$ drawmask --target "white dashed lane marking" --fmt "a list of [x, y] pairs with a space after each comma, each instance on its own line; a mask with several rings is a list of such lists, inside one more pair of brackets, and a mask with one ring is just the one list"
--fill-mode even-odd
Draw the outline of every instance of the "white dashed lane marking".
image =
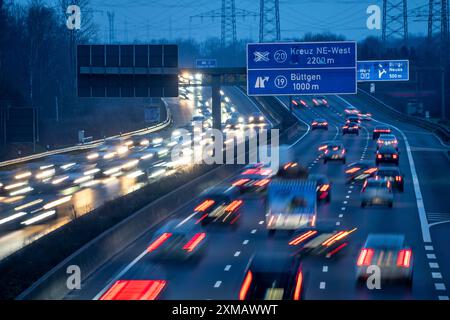
[[322, 290], [324, 290], [326, 286], [326, 283], [324, 282], [320, 282], [319, 288]]
[[251, 234], [255, 234], [257, 231], [258, 230], [254, 229], [251, 231]]
[[236, 251], [234, 254], [234, 257], [238, 257], [239, 256], [241, 252], [240, 251]]
[[328, 272], [328, 266], [323, 266], [322, 271], [323, 272]]
[[223, 281], [216, 281], [215, 285], [214, 283], [214, 288], [219, 288], [221, 286], [222, 282]]
[[436, 279], [442, 279], [442, 274], [439, 272], [433, 272], [431, 273], [433, 278]]
[[247, 245], [249, 242], [249, 240], [244, 240], [243, 243], [243, 245]]

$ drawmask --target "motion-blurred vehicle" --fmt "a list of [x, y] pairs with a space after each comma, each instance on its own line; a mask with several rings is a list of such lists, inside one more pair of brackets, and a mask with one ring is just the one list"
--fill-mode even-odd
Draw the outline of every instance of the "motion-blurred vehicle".
[[228, 129], [237, 129], [241, 128], [242, 124], [243, 123], [239, 122], [238, 118], [233, 117], [229, 117], [225, 122], [225, 127]]
[[328, 161], [342, 161], [345, 165], [346, 161], [346, 150], [343, 144], [344, 143], [336, 142], [335, 143], [331, 143], [327, 145], [326, 149], [323, 150], [323, 161], [325, 165]]
[[326, 175], [320, 174], [309, 174], [308, 176], [308, 180], [317, 182], [316, 183], [316, 188], [317, 200], [319, 201], [323, 201], [327, 203], [331, 202], [331, 191], [332, 187], [331, 183]]
[[396, 150], [393, 146], [389, 145], [385, 145], [381, 147], [376, 151], [376, 156], [375, 161], [377, 166], [381, 163], [393, 163], [397, 165], [398, 167], [399, 161], [399, 151]]
[[265, 124], [265, 118], [261, 113], [255, 112], [251, 114], [248, 119], [248, 124]]
[[361, 112], [358, 109], [352, 106], [347, 106], [344, 110], [345, 113], [348, 114], [353, 114], [357, 115]]
[[306, 101], [306, 100], [303, 99], [299, 97], [294, 97], [292, 100], [292, 105], [296, 106], [297, 107], [307, 107], [308, 105]]
[[390, 181], [384, 179], [368, 178], [364, 183], [361, 192], [361, 207], [365, 207], [368, 205], [386, 205], [392, 209], [393, 203], [393, 198], [392, 185]]
[[377, 125], [379, 126], [375, 126], [373, 130], [372, 139], [374, 140], [379, 138], [381, 134], [390, 134], [391, 132], [391, 131], [390, 127], [383, 125]]
[[351, 234], [356, 231], [356, 227], [350, 230], [342, 230], [338, 231], [334, 230], [334, 227], [317, 227], [304, 230], [301, 232], [294, 235], [288, 243], [295, 251], [295, 253], [301, 256], [313, 255], [314, 256], [324, 256], [328, 258], [335, 255], [343, 249], [348, 246], [348, 242]]
[[319, 129], [323, 129], [328, 130], [328, 124], [327, 120], [326, 120], [322, 118], [315, 118], [311, 124], [311, 128], [312, 130]]
[[357, 122], [347, 122], [349, 123], [345, 123], [342, 127], [342, 133], [343, 135], [348, 134], [354, 134], [359, 135], [360, 126], [359, 125]]
[[304, 295], [304, 283], [305, 279], [299, 257], [286, 255], [278, 253], [259, 253], [252, 257], [246, 269], [245, 274], [239, 293], [239, 300], [300, 300]]
[[346, 114], [346, 124], [354, 122], [353, 123], [361, 124], [361, 120], [359, 116], [357, 115], [352, 114], [348, 114], [347, 116]]
[[401, 173], [399, 168], [394, 166], [382, 166], [384, 167], [379, 167], [376, 173], [375, 178], [379, 177], [381, 179], [386, 179], [386, 180], [391, 182], [392, 186], [392, 188], [394, 188], [399, 191], [402, 192], [404, 191], [404, 179], [402, 174]]
[[358, 115], [362, 121], [371, 121], [372, 119], [372, 114], [370, 113], [361, 111]]
[[192, 117], [191, 124], [192, 127], [209, 128], [212, 126], [212, 122], [208, 118], [203, 115], [196, 115]]
[[375, 175], [378, 169], [372, 161], [366, 160], [362, 160], [360, 161], [354, 162], [348, 165], [347, 166], [345, 171], [346, 177], [346, 181], [349, 182], [355, 181], [356, 182], [364, 182], [366, 178], [372, 177]]
[[184, 221], [181, 219], [171, 219], [156, 232], [147, 249], [147, 253], [150, 255], [151, 259], [164, 261], [165, 260], [185, 260], [194, 257], [198, 257], [203, 253], [205, 246], [206, 233], [201, 231], [197, 225], [188, 221]]
[[329, 105], [327, 99], [323, 96], [319, 96], [312, 98], [312, 104], [317, 107], [318, 106], [323, 106], [328, 107]]
[[274, 234], [276, 230], [294, 230], [314, 226], [317, 212], [317, 203], [316, 182], [314, 181], [295, 179], [281, 179], [277, 178], [270, 181], [267, 191], [266, 204], [266, 227], [270, 235]]
[[119, 280], [114, 283], [98, 300], [155, 300], [159, 298], [167, 284], [167, 280], [150, 280], [146, 279], [144, 280]]
[[376, 265], [380, 268], [381, 282], [402, 282], [408, 286], [412, 286], [413, 276], [413, 260], [412, 249], [405, 244], [405, 236], [401, 234], [369, 234], [362, 249], [360, 251], [356, 264], [356, 275], [358, 283], [365, 283], [369, 275], [367, 268], [372, 265]]
[[377, 140], [377, 151], [380, 147], [385, 146], [391, 146], [398, 150], [398, 141], [394, 134], [381, 134]]
[[267, 186], [270, 181], [272, 174], [272, 170], [268, 167], [261, 163], [246, 166], [239, 176], [235, 179], [232, 185], [238, 188], [243, 193], [260, 193], [266, 191]]
[[211, 188], [203, 192], [200, 196], [201, 202], [195, 207], [194, 211], [198, 213], [199, 217], [196, 223], [201, 223], [201, 225], [206, 225], [210, 223], [217, 223], [234, 225], [240, 216], [240, 208], [243, 204], [243, 200], [239, 199], [240, 195], [240, 190], [235, 186], [230, 186], [220, 185]]

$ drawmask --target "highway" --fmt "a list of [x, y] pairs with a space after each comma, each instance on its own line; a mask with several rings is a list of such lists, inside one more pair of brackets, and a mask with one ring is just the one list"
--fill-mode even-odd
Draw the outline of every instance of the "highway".
[[[13, 196], [7, 190], [1, 189], [0, 202], [0, 260], [26, 245], [78, 217], [88, 213], [108, 201], [135, 191], [147, 183], [156, 183], [158, 179], [175, 173], [179, 168], [169, 166], [170, 160], [171, 137], [179, 129], [190, 129], [192, 116], [200, 111], [199, 107], [210, 99], [211, 94], [209, 89], [197, 87], [189, 89], [189, 99], [167, 98], [166, 102], [173, 117], [173, 122], [169, 127], [154, 133], [134, 136], [97, 147], [82, 152], [50, 156], [11, 168], [2, 168], [0, 177], [4, 186], [13, 185], [18, 182], [25, 184], [17, 187], [18, 190], [24, 189], [25, 193]], [[256, 110], [254, 105], [234, 89], [225, 90], [230, 97], [225, 96], [229, 102], [224, 102], [224, 106], [239, 105], [239, 110], [244, 116]], [[149, 162], [143, 159], [148, 155], [154, 153], [148, 145], [139, 145], [142, 140], [152, 141], [152, 139], [163, 139], [160, 147], [168, 151], [162, 156], [152, 156]], [[48, 218], [34, 221], [28, 216], [39, 217], [47, 212], [44, 207], [58, 201], [62, 202], [54, 207], [55, 213]], [[130, 148], [126, 147], [123, 155], [114, 152], [128, 141], [133, 141], [134, 145]], [[52, 169], [47, 177], [34, 183], [33, 178], [41, 172]], [[16, 219], [22, 222], [17, 226], [8, 226], [19, 213], [26, 213]], [[142, 179], [142, 175], [136, 175], [144, 170], [147, 179]], [[110, 173], [99, 176], [95, 175], [101, 171]], [[34, 190], [26, 191], [24, 187], [32, 186]], [[96, 153], [100, 155], [92, 159], [87, 159]], [[16, 179], [21, 175], [28, 175], [24, 178]], [[31, 222], [24, 225], [24, 221]], [[222, 116], [226, 119], [227, 113]], [[108, 159], [108, 154], [113, 156]]]
[[[450, 229], [450, 205], [448, 201], [450, 182], [450, 167], [446, 147], [435, 135], [416, 126], [398, 121], [383, 111], [383, 102], [369, 98], [365, 92], [352, 96], [327, 96], [330, 107], [318, 106], [296, 107], [294, 111], [297, 118], [306, 128], [316, 118], [325, 118], [329, 124], [329, 131], [307, 130], [307, 134], [298, 136], [289, 141], [299, 163], [307, 167], [311, 173], [326, 174], [332, 183], [332, 203], [319, 205], [318, 219], [335, 225], [336, 230], [357, 228], [343, 254], [335, 257], [307, 257], [302, 261], [305, 274], [304, 299], [413, 299], [448, 300], [450, 284], [450, 254], [446, 246], [449, 239]], [[65, 299], [99, 299], [116, 280], [167, 280], [167, 285], [159, 299], [237, 299], [244, 275], [244, 271], [252, 255], [256, 252], [274, 253], [286, 250], [290, 238], [288, 234], [278, 233], [273, 237], [269, 237], [265, 225], [263, 198], [245, 197], [241, 217], [235, 229], [224, 226], [206, 226], [206, 251], [198, 262], [168, 263], [155, 262], [146, 251], [156, 229], [151, 227], [146, 234], [100, 268], [83, 282], [81, 290], [73, 290]], [[383, 207], [360, 208], [360, 185], [345, 182], [344, 166], [341, 162], [323, 164], [317, 149], [321, 142], [336, 139], [343, 141], [347, 152], [347, 164], [358, 160], [374, 160], [376, 147], [371, 135], [374, 125], [387, 124], [391, 127], [399, 142], [400, 160], [399, 167], [404, 176], [405, 188], [404, 193], [395, 193], [393, 208]], [[408, 245], [412, 248], [414, 265], [413, 284], [410, 289], [400, 286], [383, 286], [379, 291], [355, 286], [355, 270], [358, 253], [369, 233], [389, 233], [404, 234]], [[341, 135], [341, 128], [345, 120], [344, 108], [355, 105], [359, 110], [372, 113], [373, 121], [364, 121], [359, 135]], [[177, 210], [175, 216], [183, 219], [184, 223], [194, 223], [200, 217], [193, 215], [194, 199]], [[246, 97], [241, 97], [235, 104], [251, 106]], [[290, 102], [284, 98], [279, 99], [285, 106]], [[226, 182], [232, 182], [234, 178], [230, 177]], [[232, 100], [238, 96], [235, 91]]]

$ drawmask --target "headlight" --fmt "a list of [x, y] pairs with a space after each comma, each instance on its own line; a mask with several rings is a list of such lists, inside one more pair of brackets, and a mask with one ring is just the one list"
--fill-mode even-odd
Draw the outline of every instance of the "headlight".
[[239, 122], [243, 122], [244, 120], [244, 118], [243, 117], [239, 117], [238, 120]]
[[250, 116], [249, 119], [250, 123], [252, 121], [254, 121], [254, 117], [252, 116]]
[[264, 119], [263, 115], [262, 117], [261, 115], [259, 118], [259, 121], [263, 121]]

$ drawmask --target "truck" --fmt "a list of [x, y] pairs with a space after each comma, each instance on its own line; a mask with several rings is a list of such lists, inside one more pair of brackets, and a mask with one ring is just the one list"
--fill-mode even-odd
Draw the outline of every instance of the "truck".
[[305, 228], [310, 228], [315, 226], [317, 211], [317, 203], [316, 182], [305, 179], [291, 179], [275, 178], [269, 183], [266, 200], [266, 227], [270, 235], [274, 234], [276, 230], [289, 230], [294, 231]]
[[282, 145], [278, 147], [279, 157], [279, 166], [276, 174], [268, 185], [265, 202], [266, 214], [266, 227], [270, 235], [274, 234], [276, 230], [289, 230], [293, 231], [304, 228], [313, 227], [315, 224], [317, 209], [317, 182], [312, 179], [308, 179], [309, 174], [308, 169], [302, 166], [297, 162], [291, 149], [286, 146]]

